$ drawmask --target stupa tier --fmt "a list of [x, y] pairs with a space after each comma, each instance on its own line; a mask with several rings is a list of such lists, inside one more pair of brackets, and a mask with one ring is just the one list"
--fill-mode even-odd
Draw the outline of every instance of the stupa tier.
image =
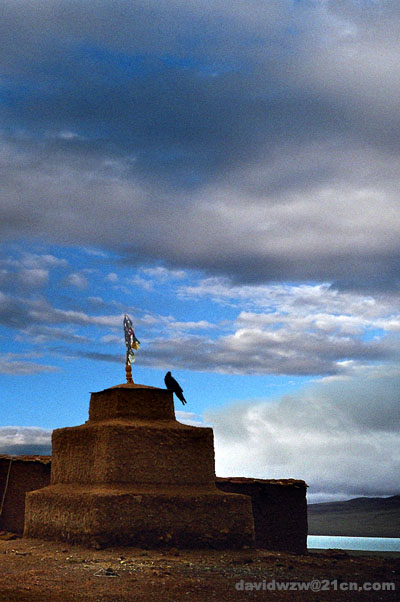
[[215, 474], [213, 433], [211, 428], [189, 426], [178, 422], [175, 417], [172, 391], [132, 383], [119, 385], [91, 395], [88, 421], [83, 425], [54, 430], [52, 439], [53, 455], [50, 486], [27, 494], [24, 536], [57, 539], [97, 546], [110, 545], [200, 547], [222, 548], [250, 546], [254, 543], [254, 529], [250, 497], [219, 491], [215, 485]]

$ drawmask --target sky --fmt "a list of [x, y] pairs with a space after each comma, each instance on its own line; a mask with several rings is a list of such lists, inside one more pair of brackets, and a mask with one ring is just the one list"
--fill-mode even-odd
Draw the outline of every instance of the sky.
[[111, 0], [2, 0], [0, 30], [0, 453], [50, 453], [51, 429], [81, 424], [87, 420], [90, 393], [125, 381], [123, 315], [130, 315], [140, 344], [133, 370], [134, 382], [161, 387], [168, 369], [183, 387], [188, 406], [175, 404], [179, 421], [213, 427], [217, 475], [305, 479], [310, 501], [327, 501], [362, 496], [386, 496], [399, 494], [400, 455], [399, 278], [400, 242], [400, 104], [400, 4], [395, 0]]

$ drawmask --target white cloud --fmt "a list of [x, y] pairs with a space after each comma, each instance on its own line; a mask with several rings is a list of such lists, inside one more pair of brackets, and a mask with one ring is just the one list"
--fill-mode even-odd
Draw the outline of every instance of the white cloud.
[[[53, 327], [42, 324], [36, 324], [32, 325], [29, 325], [21, 329], [18, 334], [15, 335], [14, 339], [25, 344], [28, 340], [30, 343], [41, 344], [41, 345], [60, 340], [71, 343], [85, 343], [89, 342], [88, 337], [77, 334], [74, 328], [69, 327], [61, 328]], [[32, 357], [31, 352], [28, 357]]]
[[96, 316], [90, 315], [82, 311], [70, 310], [64, 310], [55, 308], [49, 303], [42, 300], [38, 302], [34, 301], [30, 302], [28, 312], [30, 317], [36, 322], [55, 323], [75, 324], [83, 326], [89, 325], [93, 325], [105, 327], [121, 326], [123, 317], [121, 314], [115, 315], [100, 315]]
[[18, 272], [18, 278], [23, 287], [30, 287], [37, 288], [45, 286], [48, 282], [49, 278], [49, 274], [48, 270], [40, 268], [34, 268], [32, 269], [25, 269]]
[[38, 427], [8, 426], [10, 427], [0, 427], [0, 454], [21, 455], [51, 455], [51, 438], [52, 430], [45, 429]]
[[202, 417], [194, 413], [190, 412], [177, 410], [175, 411], [176, 419], [180, 422], [184, 424], [199, 427], [205, 427], [210, 425], [205, 423]]
[[0, 264], [23, 269], [50, 269], [56, 267], [67, 267], [68, 263], [66, 259], [59, 258], [51, 254], [40, 254], [31, 252], [21, 251], [17, 257], [11, 256], [0, 259]]
[[178, 280], [182, 279], [186, 277], [186, 272], [183, 270], [174, 270], [166, 268], [167, 267], [158, 266], [154, 268], [145, 268], [141, 271], [148, 276], [156, 280], [165, 281], [174, 280]]
[[[337, 290], [328, 284], [308, 285], [281, 285], [247, 286], [234, 285], [223, 278], [207, 278], [195, 284], [178, 288], [180, 295], [187, 300], [205, 299], [222, 305], [228, 304], [231, 312], [238, 311], [234, 320], [216, 325], [203, 321], [180, 323], [173, 319], [164, 324], [168, 337], [151, 341], [150, 352], [144, 359], [146, 363], [164, 361], [170, 356], [175, 367], [230, 373], [285, 374], [323, 375], [333, 377], [349, 375], [366, 364], [383, 363], [395, 359], [398, 355], [397, 331], [400, 317], [396, 295], [365, 295], [360, 293]], [[210, 330], [210, 337], [184, 334], [196, 329], [205, 328]]]
[[177, 321], [172, 319], [167, 326], [168, 330], [171, 332], [183, 332], [195, 330], [205, 330], [216, 329], [217, 326], [206, 320], [192, 321]]
[[4, 290], [11, 291], [18, 295], [23, 293], [31, 295], [38, 292], [49, 284], [53, 270], [64, 269], [68, 266], [68, 262], [53, 255], [44, 253], [40, 254], [21, 250], [22, 244], [20, 248], [16, 245], [8, 249], [6, 246], [0, 248], [0, 266], [5, 266], [0, 269], [0, 283]]
[[81, 273], [79, 273], [75, 272], [70, 274], [64, 279], [64, 283], [68, 286], [72, 286], [75, 287], [79, 289], [83, 289], [87, 288], [88, 284], [88, 281], [86, 276]]
[[14, 375], [29, 375], [44, 372], [55, 372], [60, 369], [56, 366], [48, 365], [30, 361], [32, 357], [39, 357], [41, 356], [30, 351], [27, 353], [0, 353], [0, 373]]
[[107, 344], [117, 345], [121, 346], [122, 342], [122, 336], [115, 335], [111, 334], [101, 337], [100, 342]]
[[221, 476], [249, 476], [261, 478], [302, 478], [310, 485], [309, 494], [323, 496], [393, 495], [398, 493], [398, 477], [400, 465], [400, 433], [398, 427], [400, 416], [399, 373], [396, 377], [372, 378], [355, 378], [344, 383], [333, 383], [312, 386], [293, 395], [267, 402], [239, 402], [221, 409], [207, 412], [204, 417], [214, 428], [216, 451], [216, 471]]
[[74, 132], [68, 131], [62, 131], [58, 133], [58, 137], [64, 140], [71, 140], [82, 139], [82, 137], [78, 134]]
[[91, 296], [87, 298], [87, 301], [94, 305], [101, 305], [105, 304], [105, 302], [103, 298], [98, 296]]
[[[190, 286], [178, 287], [179, 294], [188, 301], [195, 301], [200, 298], [221, 305], [228, 303], [232, 319], [214, 322], [204, 319], [178, 319], [174, 316], [133, 311], [135, 327], [140, 327], [146, 343], [141, 351], [141, 357], [144, 365], [156, 367], [168, 361], [172, 367], [224, 373], [249, 374], [276, 374], [311, 375], [325, 377], [347, 376], [363, 365], [393, 361], [398, 355], [398, 338], [400, 319], [396, 296], [388, 294], [364, 295], [360, 293], [336, 290], [328, 284], [308, 285], [234, 285], [221, 278], [203, 279]], [[80, 310], [80, 301], [75, 302], [76, 309], [64, 309], [57, 307], [42, 297], [15, 298], [0, 293], [0, 321], [7, 326], [20, 330], [19, 336], [29, 331], [35, 341], [39, 343], [58, 338], [78, 343], [84, 341], [80, 333], [65, 327], [94, 327], [113, 330], [109, 335], [120, 336], [123, 312], [96, 315]], [[83, 302], [114, 311], [122, 304], [111, 301], [103, 304], [101, 297], [91, 297]], [[64, 335], [60, 329], [51, 331], [52, 325], [63, 325]], [[207, 316], [213, 311], [211, 304]], [[110, 342], [115, 339], [102, 339]]]
[[49, 268], [49, 269], [57, 267], [67, 267], [69, 263], [65, 259], [57, 257], [51, 254], [39, 254], [24, 252], [21, 257], [21, 264], [28, 268]]
[[141, 277], [141, 276], [138, 275], [133, 278], [127, 281], [128, 285], [133, 285], [134, 287], [138, 287], [143, 289], [147, 291], [151, 291], [154, 290], [154, 283], [150, 280]]
[[106, 282], [114, 283], [118, 282], [118, 275], [114, 272], [110, 272], [104, 278]]

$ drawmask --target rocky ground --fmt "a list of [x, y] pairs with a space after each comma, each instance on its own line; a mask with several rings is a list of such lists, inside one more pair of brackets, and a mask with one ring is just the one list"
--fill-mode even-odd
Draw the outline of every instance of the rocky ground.
[[[216, 601], [221, 602], [266, 600], [355, 601], [375, 600], [388, 602], [400, 600], [400, 557], [395, 555], [354, 555], [338, 550], [314, 552], [303, 555], [256, 550], [222, 551], [185, 551], [174, 549], [155, 551], [132, 548], [111, 548], [96, 550], [54, 542], [24, 539], [9, 539], [10, 535], [0, 533], [0, 602], [60, 602], [176, 602], [180, 601], [201, 602]], [[362, 588], [365, 582], [377, 584], [395, 583], [395, 591], [349, 591], [351, 582]], [[298, 591], [298, 581], [315, 590]], [[278, 591], [282, 585], [293, 589], [287, 591]]]

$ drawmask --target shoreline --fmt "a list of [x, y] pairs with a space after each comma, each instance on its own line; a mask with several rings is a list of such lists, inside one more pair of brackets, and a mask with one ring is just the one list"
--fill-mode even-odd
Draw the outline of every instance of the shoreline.
[[308, 548], [308, 553], [317, 553], [319, 554], [324, 552], [336, 550], [342, 552], [344, 552], [352, 556], [369, 556], [373, 557], [394, 558], [400, 558], [400, 551], [391, 551], [369, 550], [352, 550], [341, 548]]

